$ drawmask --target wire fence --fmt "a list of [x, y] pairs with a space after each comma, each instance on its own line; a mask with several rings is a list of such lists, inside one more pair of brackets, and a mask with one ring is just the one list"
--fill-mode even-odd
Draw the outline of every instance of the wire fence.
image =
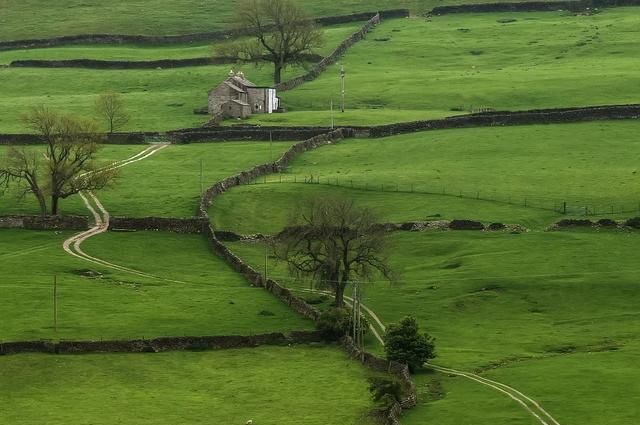
[[502, 193], [497, 190], [485, 189], [459, 189], [444, 185], [440, 186], [432, 185], [420, 182], [412, 182], [400, 181], [383, 183], [379, 181], [374, 182], [347, 178], [280, 173], [262, 177], [251, 182], [246, 185], [271, 184], [293, 184], [322, 185], [364, 191], [383, 193], [408, 193], [443, 196], [468, 200], [483, 201], [525, 208], [529, 208], [569, 215], [596, 216], [640, 213], [640, 197], [635, 201], [622, 201], [604, 198], [596, 200], [591, 200], [577, 196], [568, 195], [563, 197], [547, 197], [539, 195], [513, 192], [509, 193]]

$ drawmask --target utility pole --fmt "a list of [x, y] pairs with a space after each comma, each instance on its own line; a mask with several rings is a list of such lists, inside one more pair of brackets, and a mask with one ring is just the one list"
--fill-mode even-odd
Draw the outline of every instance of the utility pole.
[[270, 138], [270, 163], [272, 163], [273, 162], [272, 151], [273, 138], [272, 137], [272, 131], [269, 132]]
[[201, 157], [200, 162], [200, 186], [201, 196], [204, 192], [203, 175], [203, 160]]
[[333, 100], [331, 97], [330, 106], [331, 124], [331, 128], [333, 131], [334, 127], [334, 117], [333, 104]]
[[353, 324], [353, 339], [354, 343], [359, 349], [363, 349], [363, 333], [361, 317], [361, 292], [359, 283], [357, 281], [353, 283], [353, 292], [352, 296], [353, 300], [353, 308], [352, 306], [353, 314], [352, 322]]
[[345, 74], [344, 65], [341, 65], [340, 75], [341, 77], [341, 112], [345, 113]]
[[268, 245], [269, 244], [265, 243], [264, 262], [264, 274], [265, 286], [268, 279]]
[[54, 275], [53, 288], [53, 312], [54, 328], [54, 332], [57, 336], [57, 275]]

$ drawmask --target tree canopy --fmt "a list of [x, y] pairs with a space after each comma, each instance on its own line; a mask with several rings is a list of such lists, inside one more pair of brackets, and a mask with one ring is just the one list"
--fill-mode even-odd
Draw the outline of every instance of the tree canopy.
[[294, 0], [246, 0], [238, 4], [238, 12], [235, 23], [242, 32], [250, 36], [251, 40], [224, 45], [218, 53], [223, 56], [231, 56], [241, 60], [258, 62], [268, 60], [274, 64], [274, 83], [279, 84], [282, 79], [282, 72], [287, 66], [304, 63], [314, 49], [320, 47], [323, 43], [323, 34], [316, 24]]

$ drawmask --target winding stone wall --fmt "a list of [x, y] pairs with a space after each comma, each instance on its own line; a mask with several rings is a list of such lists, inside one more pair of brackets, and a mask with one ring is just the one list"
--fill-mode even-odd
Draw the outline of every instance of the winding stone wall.
[[315, 65], [305, 74], [283, 82], [274, 86], [278, 91], [284, 91], [291, 90], [309, 81], [315, 80], [330, 66], [336, 63], [352, 45], [365, 38], [366, 34], [374, 27], [380, 23], [381, 15], [378, 13], [367, 21], [367, 22], [362, 28], [343, 41], [331, 54], [323, 59]]
[[400, 425], [399, 419], [402, 413], [403, 409], [409, 409], [416, 406], [417, 402], [417, 393], [416, 388], [411, 376], [408, 366], [394, 361], [390, 361], [379, 357], [373, 354], [361, 350], [355, 345], [350, 337], [347, 336], [342, 339], [341, 343], [343, 347], [352, 358], [357, 360], [368, 368], [377, 372], [389, 373], [395, 376], [401, 384], [404, 395], [403, 399], [395, 403], [385, 412], [384, 417], [385, 424], [390, 425]]

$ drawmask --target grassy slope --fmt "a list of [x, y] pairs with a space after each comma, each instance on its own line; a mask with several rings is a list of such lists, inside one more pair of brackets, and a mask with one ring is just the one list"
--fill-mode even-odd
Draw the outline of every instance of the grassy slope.
[[[195, 215], [200, 195], [200, 160], [203, 165], [203, 183], [205, 188], [226, 177], [257, 164], [268, 162], [272, 158], [276, 158], [290, 146], [292, 142], [276, 142], [272, 144], [261, 142], [228, 142], [218, 143], [171, 146], [144, 160], [122, 168], [120, 177], [113, 187], [96, 193], [106, 208], [113, 216], [181, 216], [186, 217]], [[16, 202], [15, 189], [0, 196], [0, 214], [23, 213], [37, 213], [37, 206], [31, 196], [20, 202]], [[146, 146], [106, 146], [100, 155], [106, 162], [129, 157], [143, 150]], [[90, 214], [78, 196], [74, 196], [62, 202], [62, 212], [69, 214], [89, 215]]]
[[[639, 55], [635, 46], [640, 20], [640, 10], [632, 8], [605, 9], [594, 16], [575, 16], [561, 12], [445, 15], [434, 17], [430, 22], [420, 19], [385, 21], [373, 34], [350, 50], [341, 62], [347, 71], [347, 109], [385, 109], [396, 115], [401, 111], [408, 111], [405, 120], [436, 117], [449, 110], [491, 107], [499, 110], [635, 102], [638, 98], [638, 77], [634, 70]], [[267, 123], [285, 119], [292, 123], [314, 122], [317, 116], [303, 113], [309, 110], [328, 111], [331, 97], [336, 102], [340, 99], [339, 66], [335, 65], [317, 80], [282, 95], [285, 106], [292, 112], [286, 115], [252, 117], [253, 122]], [[374, 124], [380, 122], [382, 113], [371, 115], [354, 113], [352, 124]], [[510, 23], [498, 23], [503, 19], [516, 19]]]
[[[216, 200], [211, 209], [216, 227], [247, 233], [263, 232], [273, 233], [286, 224], [291, 209], [308, 197], [342, 195], [374, 208], [385, 221], [423, 220], [438, 214], [445, 218], [467, 218], [518, 223], [536, 227], [546, 226], [560, 215], [551, 210], [566, 200], [570, 214], [583, 214], [585, 205], [602, 215], [625, 208], [629, 215], [637, 212], [638, 204], [634, 194], [638, 192], [637, 164], [633, 155], [620, 156], [619, 152], [632, 152], [638, 148], [635, 134], [640, 125], [635, 121], [570, 124], [432, 131], [380, 139], [352, 139], [307, 153], [294, 161], [283, 176], [284, 181], [302, 182], [312, 176], [322, 182], [347, 186], [339, 189], [324, 185], [278, 184], [279, 175], [268, 178], [275, 184], [245, 186], [234, 189]], [[463, 195], [468, 198], [422, 194], [392, 193], [397, 189], [409, 193], [413, 187], [414, 191]], [[239, 201], [252, 219], [248, 221], [234, 210]], [[512, 201], [514, 205], [476, 200], [477, 195], [488, 200]], [[357, 190], [351, 189], [351, 181]], [[541, 210], [530, 206], [550, 209]]]
[[[32, 107], [44, 104], [56, 109], [84, 116], [93, 116], [96, 95], [108, 91], [114, 91], [124, 95], [131, 118], [129, 124], [122, 130], [137, 130], [160, 131], [200, 126], [208, 120], [207, 116], [194, 115], [193, 111], [206, 105], [208, 91], [227, 77], [232, 64], [169, 69], [135, 70], [50, 69], [28, 68], [0, 68], [0, 92], [4, 93], [0, 101], [0, 132], [11, 133], [29, 132], [19, 118]], [[115, 46], [71, 47], [18, 51], [0, 52], [0, 64], [16, 59], [76, 59], [84, 57], [102, 59], [129, 59], [140, 60], [202, 56], [211, 54], [211, 45], [197, 45], [181, 49], [175, 46], [155, 47], [151, 48], [127, 46]], [[355, 31], [359, 23], [326, 28], [325, 46], [318, 52], [325, 55], [336, 47], [342, 40]], [[272, 81], [272, 66], [267, 64], [257, 67], [252, 64], [234, 66], [242, 69], [253, 82], [259, 85], [270, 85]], [[290, 78], [305, 72], [301, 66], [287, 68], [284, 78]]]
[[[45, 0], [5, 0], [0, 5], [0, 40], [20, 39], [91, 33], [160, 34], [181, 34], [225, 29], [231, 25], [237, 1], [216, 0], [204, 2], [199, 0], [158, 0], [152, 8], [143, 0], [111, 0], [103, 2], [86, 3], [81, 0], [67, 0], [63, 3], [52, 4]], [[426, 11], [443, 4], [462, 4], [462, 0], [349, 0], [337, 3], [327, 0], [302, 0], [301, 4], [311, 16], [328, 16], [395, 8], [409, 8], [416, 12]], [[48, 19], [42, 19], [41, 11], [46, 8]]]
[[[302, 319], [264, 290], [251, 287], [208, 249], [206, 241], [200, 236], [157, 233], [109, 233], [90, 240], [83, 246], [87, 253], [124, 263], [134, 268], [166, 278], [186, 282], [178, 283], [140, 277], [99, 267], [73, 258], [62, 250], [62, 243], [71, 233], [0, 230], [0, 323], [0, 340], [24, 340], [59, 337], [67, 339], [132, 338], [177, 335], [249, 334], [310, 328], [311, 324]], [[54, 333], [52, 321], [52, 284], [54, 275], [59, 281], [59, 331]], [[82, 275], [85, 270], [94, 270], [103, 274], [101, 278], [91, 279]], [[258, 315], [263, 310], [274, 312], [274, 316]]]
[[[629, 423], [629, 400], [639, 396], [633, 364], [639, 348], [635, 342], [640, 334], [637, 305], [640, 300], [635, 253], [640, 245], [640, 234], [608, 232], [534, 232], [520, 235], [455, 232], [417, 233], [402, 232], [392, 235], [391, 263], [400, 276], [394, 285], [378, 282], [365, 288], [364, 303], [374, 310], [384, 322], [395, 322], [407, 314], [416, 315], [423, 327], [438, 339], [438, 364], [470, 370], [498, 365], [489, 375], [524, 390], [558, 415], [560, 423]], [[465, 396], [473, 386], [457, 379], [443, 382], [445, 399], [431, 403], [427, 396], [421, 399], [425, 406], [410, 414], [407, 423], [417, 424], [434, 415], [444, 424], [458, 424], [461, 419], [452, 401]], [[487, 406], [474, 411], [478, 424], [505, 423], [528, 423], [526, 413], [520, 412], [520, 421], [512, 422], [499, 418], [509, 412], [491, 406], [503, 395], [476, 387], [470, 403], [488, 402]], [[258, 265], [262, 264], [263, 252], [259, 245], [233, 243], [233, 250]], [[294, 287], [307, 284], [288, 280], [284, 265], [270, 264], [271, 275]], [[422, 374], [417, 377], [420, 391], [426, 392], [439, 375]], [[630, 392], [627, 397], [619, 397], [616, 388], [624, 387]], [[584, 400], [575, 400], [573, 388], [579, 388]]]
[[0, 382], [1, 422], [22, 425], [44, 422], [52, 425], [74, 423], [110, 424], [117, 423], [155, 424], [243, 424], [249, 419], [264, 425], [289, 425], [355, 424], [371, 405], [367, 390], [367, 371], [335, 348], [285, 347], [263, 347], [259, 348], [194, 353], [184, 352], [149, 354], [70, 356], [20, 355], [0, 359], [0, 368], [3, 372]]
[[[30, 59], [54, 60], [75, 59], [122, 60], [138, 61], [168, 59], [181, 59], [212, 56], [215, 52], [214, 48], [221, 44], [204, 43], [200, 42], [181, 45], [143, 46], [133, 45], [81, 45], [52, 48], [0, 51], [0, 64], [8, 64], [12, 61]], [[361, 27], [364, 22], [355, 22], [323, 28], [326, 40], [323, 46], [317, 52], [324, 55], [329, 53], [343, 40]]]

